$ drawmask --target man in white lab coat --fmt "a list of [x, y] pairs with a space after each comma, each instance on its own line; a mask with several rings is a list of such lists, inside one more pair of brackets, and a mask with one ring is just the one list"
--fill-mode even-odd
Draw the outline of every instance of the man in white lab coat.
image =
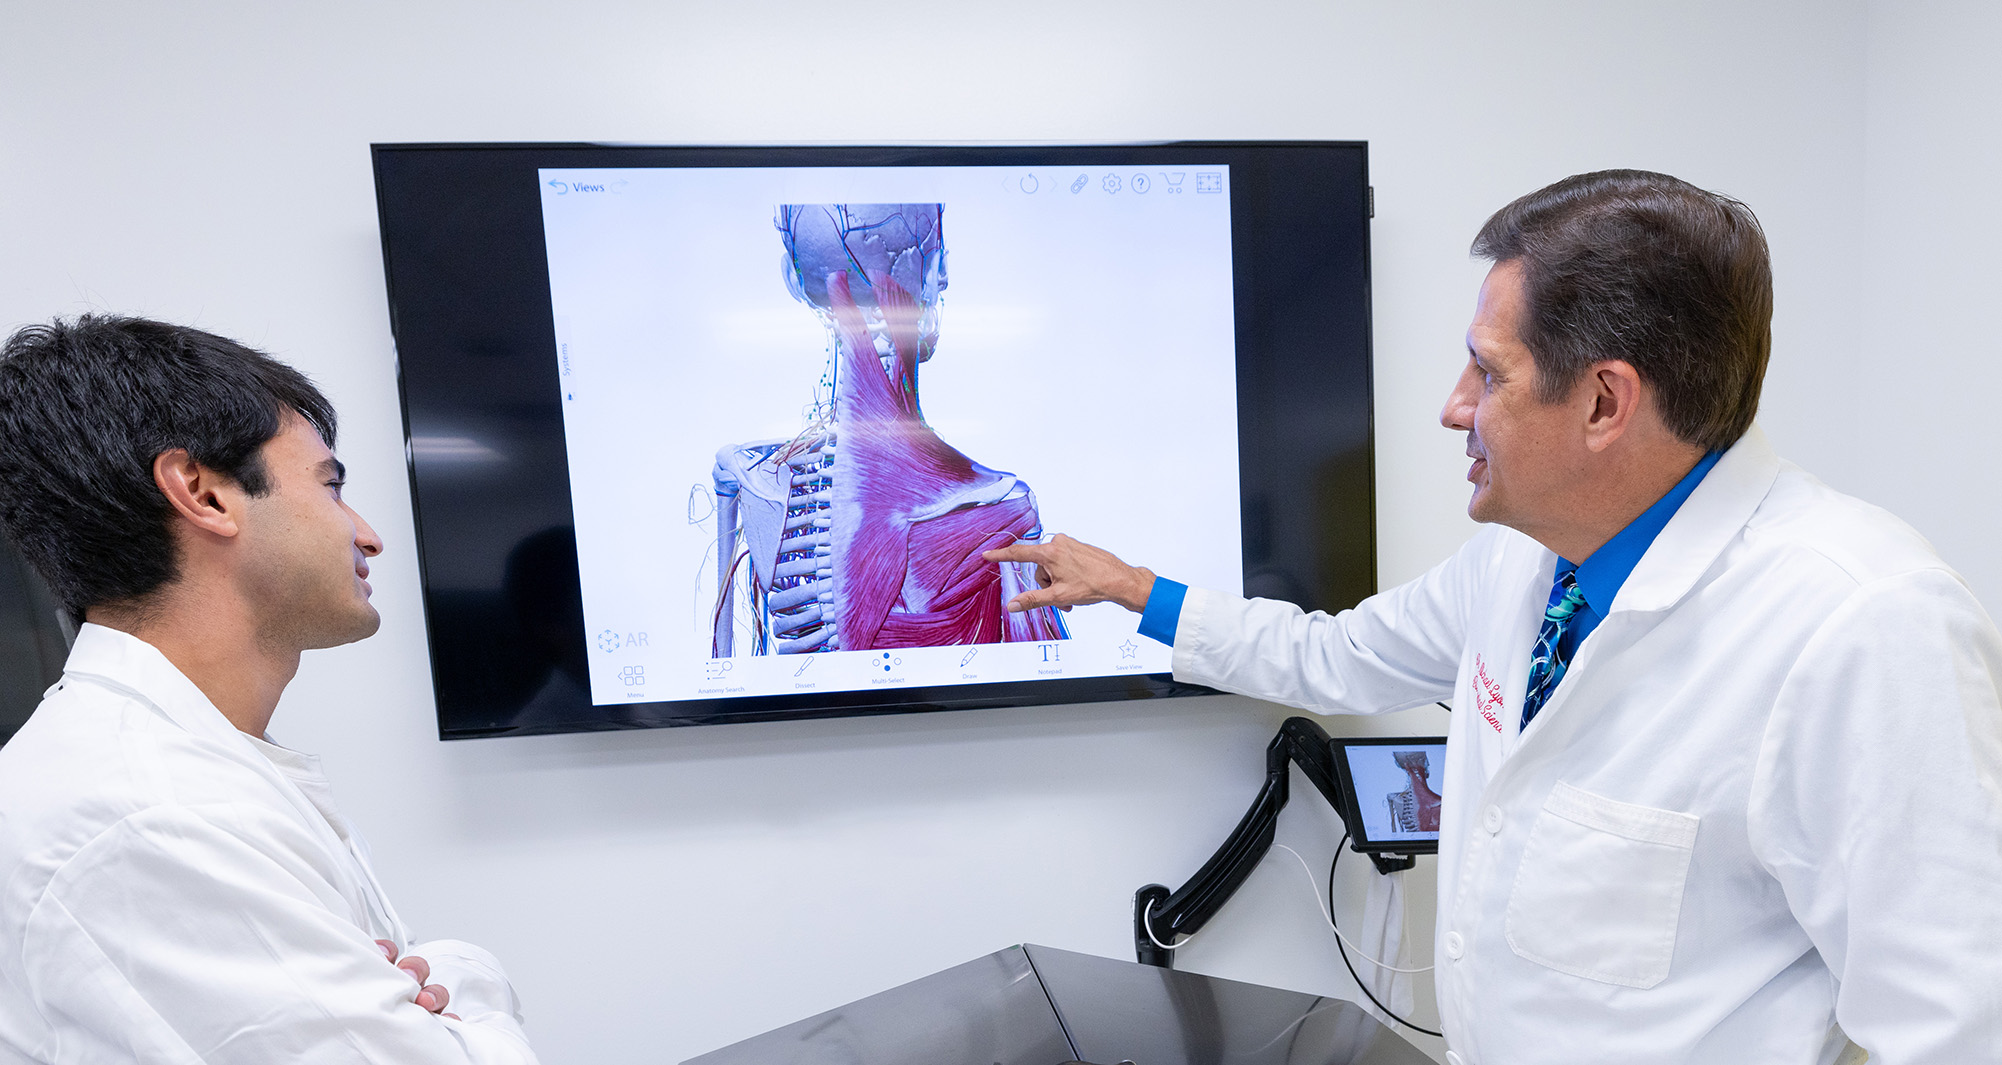
[[0, 350], [0, 524], [81, 624], [62, 679], [0, 755], [0, 1062], [103, 1063], [452, 1062], [533, 1063], [510, 985], [491, 954], [455, 940], [414, 945], [370, 868], [366, 848], [336, 807], [316, 759], [271, 743], [265, 729], [303, 651], [361, 640], [379, 627], [366, 576], [382, 542], [342, 498], [333, 409], [305, 377], [266, 356], [210, 333], [137, 319], [89, 316], [18, 331]]
[[1334, 616], [1180, 586], [1067, 537], [989, 555], [1039, 563], [1039, 584], [1016, 607], [1115, 601], [1144, 614], [1140, 629], [1172, 642], [1176, 677], [1323, 712], [1375, 713], [1452, 700], [1438, 874], [1437, 987], [1451, 1065], [1852, 1062], [1866, 1050], [1873, 1065], [2002, 1063], [2002, 637], [1968, 588], [1907, 525], [1779, 460], [1752, 422], [1770, 343], [1771, 282], [1764, 236], [1745, 206], [1662, 175], [1617, 170], [1573, 177], [1511, 203], [1484, 226], [1474, 250], [1492, 261], [1468, 335], [1469, 360], [1441, 420], [1466, 436], [1478, 534], [1432, 572]]

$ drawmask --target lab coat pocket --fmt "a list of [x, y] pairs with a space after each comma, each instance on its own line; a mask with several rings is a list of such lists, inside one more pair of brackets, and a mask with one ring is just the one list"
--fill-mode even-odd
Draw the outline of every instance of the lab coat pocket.
[[1531, 829], [1506, 909], [1505, 932], [1510, 947], [1517, 955], [1557, 971], [1597, 981], [1636, 988], [1651, 988], [1668, 976], [1699, 817], [1613, 800], [1558, 782]]

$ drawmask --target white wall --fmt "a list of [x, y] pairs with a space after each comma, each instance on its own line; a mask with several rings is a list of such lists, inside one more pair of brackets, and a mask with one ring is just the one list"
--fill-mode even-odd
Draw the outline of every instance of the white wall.
[[1861, 333], [1866, 345], [1846, 374], [1857, 401], [1838, 421], [1853, 435], [1828, 481], [1887, 507], [1915, 525], [1969, 581], [1992, 615], [2002, 616], [2002, 473], [1996, 457], [1996, 400], [2002, 393], [2002, 340], [1996, 311], [2002, 307], [2002, 200], [1995, 177], [2002, 172], [2002, 72], [1993, 59], [2002, 42], [2002, 5], [1982, 0], [1873, 0], [1869, 9], [1866, 127], [1866, 193], [1864, 204], [1844, 221], [1847, 257], [1863, 282], [1861, 306], [1848, 310], [1846, 327]]
[[[1907, 513], [1971, 579], [1992, 610], [2002, 607], [2002, 569], [1988, 549], [1998, 516], [1983, 408], [1999, 379], [1989, 315], [1996, 274], [1994, 11], [1856, 3], [1062, 3], [480, 4], [433, 2], [297, 5], [5, 4], [0, 39], [0, 328], [97, 307], [186, 321], [262, 346], [312, 372], [341, 406], [352, 498], [388, 541], [374, 581], [386, 624], [370, 642], [309, 657], [273, 728], [281, 740], [321, 753], [404, 913], [422, 932], [484, 941], [509, 962], [546, 1061], [674, 1061], [1019, 941], [1127, 957], [1130, 892], [1189, 875], [1249, 802], [1280, 709], [1234, 698], [439, 744], [433, 723], [367, 150], [370, 141], [600, 139], [647, 142], [1209, 138], [1368, 139], [1379, 206], [1374, 238], [1381, 573], [1386, 584], [1412, 577], [1465, 539], [1462, 441], [1433, 422], [1463, 357], [1461, 336], [1482, 268], [1465, 256], [1471, 233], [1495, 206], [1569, 172], [1607, 166], [1660, 168], [1747, 199], [1768, 227], [1779, 281], [1775, 356], [1762, 420], [1783, 451], [1842, 487]], [[1350, 995], [1298, 868], [1280, 854], [1182, 959], [1185, 968]], [[1280, 837], [1325, 861], [1333, 818], [1307, 800], [1285, 815]], [[1360, 917], [1362, 862], [1341, 903]], [[1436, 714], [1372, 728], [1438, 730]]]

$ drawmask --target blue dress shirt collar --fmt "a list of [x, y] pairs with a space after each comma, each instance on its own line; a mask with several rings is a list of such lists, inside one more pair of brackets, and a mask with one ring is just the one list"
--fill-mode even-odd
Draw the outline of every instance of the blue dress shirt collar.
[[1672, 489], [1582, 562], [1574, 563], [1559, 557], [1556, 571], [1559, 575], [1567, 569], [1575, 569], [1575, 580], [1596, 620], [1603, 618], [1632, 571], [1662, 530], [1723, 454], [1720, 450], [1705, 455]]

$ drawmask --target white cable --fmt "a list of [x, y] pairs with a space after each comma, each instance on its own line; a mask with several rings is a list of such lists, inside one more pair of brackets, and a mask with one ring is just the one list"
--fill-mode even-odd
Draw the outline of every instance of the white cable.
[[1153, 908], [1153, 902], [1150, 902], [1142, 914], [1143, 926], [1149, 938], [1155, 946], [1163, 950], [1175, 950], [1185, 945], [1194, 938], [1192, 934], [1185, 937], [1182, 941], [1171, 946], [1160, 941], [1151, 927], [1151, 912]]
[[1274, 847], [1285, 850], [1294, 856], [1308, 876], [1314, 891], [1315, 901], [1331, 930], [1358, 957], [1382, 969], [1397, 973], [1414, 974], [1432, 971], [1434, 967], [1430, 965], [1420, 968], [1401, 968], [1387, 964], [1371, 956], [1340, 931], [1321, 896], [1320, 886], [1312, 868], [1296, 850], [1282, 843], [1273, 843]]

